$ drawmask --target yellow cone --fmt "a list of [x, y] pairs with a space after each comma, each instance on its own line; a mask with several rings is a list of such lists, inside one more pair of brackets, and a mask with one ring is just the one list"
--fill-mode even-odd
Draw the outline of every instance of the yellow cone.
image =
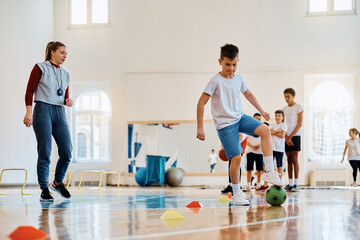
[[182, 214], [175, 210], [169, 210], [165, 212], [161, 217], [161, 219], [166, 220], [185, 219], [186, 217], [182, 215]]
[[229, 202], [230, 200], [227, 196], [223, 196], [221, 197], [216, 201], [223, 202]]

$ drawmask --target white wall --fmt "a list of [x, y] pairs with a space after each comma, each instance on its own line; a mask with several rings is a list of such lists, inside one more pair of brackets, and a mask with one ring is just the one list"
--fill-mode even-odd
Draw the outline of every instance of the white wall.
[[[0, 43], [0, 94], [1, 98], [0, 105], [1, 112], [0, 123], [0, 169], [9, 168], [25, 168], [29, 171], [28, 182], [37, 184], [36, 165], [37, 157], [35, 136], [32, 128], [26, 128], [22, 122], [26, 111], [24, 99], [26, 87], [30, 73], [35, 63], [43, 61], [47, 42], [53, 39], [54, 32], [53, 25], [53, 2], [46, 0], [33, 1], [25, 0], [14, 0], [12, 1], [0, 0], [0, 28], [1, 32]], [[24, 178], [22, 172], [13, 172], [4, 174], [3, 182], [21, 183]]]
[[[220, 46], [228, 42], [236, 44], [240, 47], [240, 60], [238, 72], [244, 76], [249, 87], [258, 97], [264, 108], [272, 113], [285, 104], [282, 95], [283, 88], [294, 87], [297, 91], [296, 101], [304, 104], [304, 75], [309, 73], [346, 72], [359, 72], [360, 60], [360, 19], [359, 15], [328, 17], [305, 17], [305, 1], [288, 1], [284, 0], [268, 1], [218, 1], [214, 0], [180, 1], [153, 0], [147, 1], [110, 1], [110, 17], [111, 27], [102, 29], [68, 29], [67, 17], [62, 16], [68, 7], [64, 1], [55, 0], [55, 36], [62, 39], [70, 46], [68, 63], [71, 70], [73, 81], [104, 80], [111, 82], [113, 91], [113, 147], [113, 167], [126, 170], [127, 136], [127, 121], [140, 120], [170, 120], [195, 119], [196, 102], [209, 78], [220, 69], [217, 62]], [[303, 151], [300, 155], [301, 168], [308, 168]], [[251, 114], [256, 111], [247, 103], [243, 103], [245, 111]], [[301, 182], [307, 182], [306, 171], [302, 171]], [[204, 118], [210, 118], [209, 105]], [[357, 0], [358, 10], [360, 4]]]
[[[360, 15], [321, 17], [305, 17], [305, 0], [293, 1], [282, 0], [264, 1], [229, 0], [225, 1], [209, 0], [179, 0], [175, 1], [159, 0], [125, 0], [121, 1], [110, 0], [110, 19], [111, 23], [109, 28], [97, 28], [75, 29], [68, 28], [68, 1], [54, 0], [54, 11], [52, 11], [52, 1], [8, 1], [0, 0], [1, 52], [1, 66], [7, 66], [0, 69], [1, 89], [15, 90], [2, 93], [3, 98], [13, 100], [11, 105], [2, 101], [2, 110], [9, 115], [1, 120], [1, 138], [0, 151], [5, 153], [1, 160], [0, 167], [8, 166], [8, 161], [20, 161], [13, 165], [32, 166], [24, 157], [36, 158], [34, 135], [31, 130], [20, 127], [24, 112], [23, 97], [29, 72], [35, 62], [42, 60], [45, 45], [52, 37], [61, 40], [67, 45], [68, 57], [65, 65], [69, 69], [72, 81], [103, 81], [110, 82], [112, 91], [113, 113], [112, 125], [113, 135], [113, 168], [127, 171], [127, 121], [136, 120], [153, 120], [194, 119], [196, 102], [209, 77], [220, 69], [217, 62], [220, 46], [227, 42], [237, 44], [240, 49], [240, 60], [238, 72], [244, 76], [249, 87], [258, 97], [264, 108], [271, 112], [284, 105], [282, 94], [283, 88], [291, 86], [297, 90], [297, 101], [304, 104], [304, 74], [336, 72], [360, 73]], [[142, 98], [144, 92], [153, 96], [160, 92], [171, 98]], [[244, 104], [245, 111], [251, 114], [255, 111], [248, 104]], [[305, 167], [303, 151], [300, 156]], [[356, 0], [359, 13], [360, 0]], [[52, 16], [54, 12], [54, 29], [52, 23]], [[205, 117], [210, 117], [208, 108]], [[22, 147], [21, 152], [14, 143]], [[301, 182], [306, 180], [303, 174]], [[24, 66], [20, 71], [18, 66]], [[15, 61], [18, 65], [10, 64]], [[132, 81], [140, 83], [135, 85]], [[142, 78], [137, 77], [142, 73]]]

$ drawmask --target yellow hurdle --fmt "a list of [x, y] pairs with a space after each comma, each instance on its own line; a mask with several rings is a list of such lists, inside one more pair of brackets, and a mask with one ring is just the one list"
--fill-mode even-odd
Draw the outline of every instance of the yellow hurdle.
[[[69, 176], [66, 186], [68, 188], [71, 182], [71, 175], [72, 177], [71, 173], [72, 174], [70, 170], [67, 170], [67, 172], [69, 175]], [[55, 172], [55, 170], [50, 170], [50, 172]]]
[[117, 188], [121, 187], [120, 186], [120, 172], [115, 171], [111, 171], [95, 170], [85, 170], [81, 172], [81, 176], [78, 188], [81, 190], [81, 186], [84, 172], [85, 173], [99, 173], [100, 179], [99, 178], [99, 183], [98, 187], [100, 191], [101, 190], [101, 186], [103, 175], [104, 174], [118, 174], [118, 181]]
[[[11, 168], [7, 169], [3, 169], [1, 172], [0, 179], [0, 184], [2, 179], [3, 173], [3, 172], [8, 171], [25, 171], [25, 180], [23, 185], [21, 189], [21, 194], [24, 195], [30, 195], [32, 194], [23, 193], [23, 190], [25, 186], [27, 181], [27, 177], [28, 173], [26, 169], [22, 168]], [[0, 195], [6, 195], [3, 193], [1, 194], [0, 192]]]

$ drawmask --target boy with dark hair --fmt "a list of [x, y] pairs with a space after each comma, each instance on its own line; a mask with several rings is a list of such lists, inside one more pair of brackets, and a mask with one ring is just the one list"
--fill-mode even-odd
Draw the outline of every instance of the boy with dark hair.
[[213, 77], [207, 85], [200, 98], [197, 105], [197, 138], [201, 140], [205, 140], [205, 133], [203, 127], [203, 121], [204, 107], [211, 96], [211, 110], [215, 125], [221, 142], [224, 148], [226, 155], [232, 162], [230, 168], [230, 173], [232, 181], [233, 196], [230, 202], [231, 205], [249, 205], [249, 201], [246, 199], [246, 195], [241, 191], [239, 181], [239, 172], [242, 150], [239, 138], [239, 132], [252, 136], [256, 135], [261, 137], [261, 146], [263, 151], [265, 168], [265, 172], [261, 179], [278, 186], [284, 186], [280, 179], [278, 173], [274, 171], [274, 166], [272, 154], [272, 146], [270, 130], [268, 126], [244, 113], [241, 104], [240, 93], [242, 93], [245, 97], [260, 113], [266, 120], [270, 119], [269, 113], [263, 110], [253, 94], [247, 87], [243, 79], [240, 75], [235, 74], [237, 68], [239, 51], [237, 47], [230, 44], [225, 44], [221, 49], [219, 63], [222, 67], [221, 71]]
[[[295, 90], [292, 88], [288, 88], [284, 90], [285, 101], [289, 104], [282, 109], [286, 118], [287, 130], [285, 138], [285, 150], [287, 157], [288, 164], [288, 168], [289, 184], [285, 188], [286, 191], [292, 191], [296, 192], [299, 191], [299, 184], [298, 180], [299, 170], [298, 157], [298, 153], [301, 149], [301, 130], [303, 115], [303, 107], [299, 104], [294, 102], [295, 94]], [[293, 177], [295, 177], [295, 182], [293, 181]], [[293, 171], [294, 173], [295, 176], [293, 176]]]

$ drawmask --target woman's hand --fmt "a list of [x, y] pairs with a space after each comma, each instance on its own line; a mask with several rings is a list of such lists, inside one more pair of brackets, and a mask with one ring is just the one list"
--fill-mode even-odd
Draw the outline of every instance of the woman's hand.
[[65, 105], [69, 107], [72, 107], [73, 106], [73, 102], [72, 99], [68, 98], [66, 100], [66, 104]]
[[30, 127], [32, 124], [33, 120], [33, 116], [31, 112], [27, 112], [24, 118], [23, 123], [24, 123], [26, 127]]

